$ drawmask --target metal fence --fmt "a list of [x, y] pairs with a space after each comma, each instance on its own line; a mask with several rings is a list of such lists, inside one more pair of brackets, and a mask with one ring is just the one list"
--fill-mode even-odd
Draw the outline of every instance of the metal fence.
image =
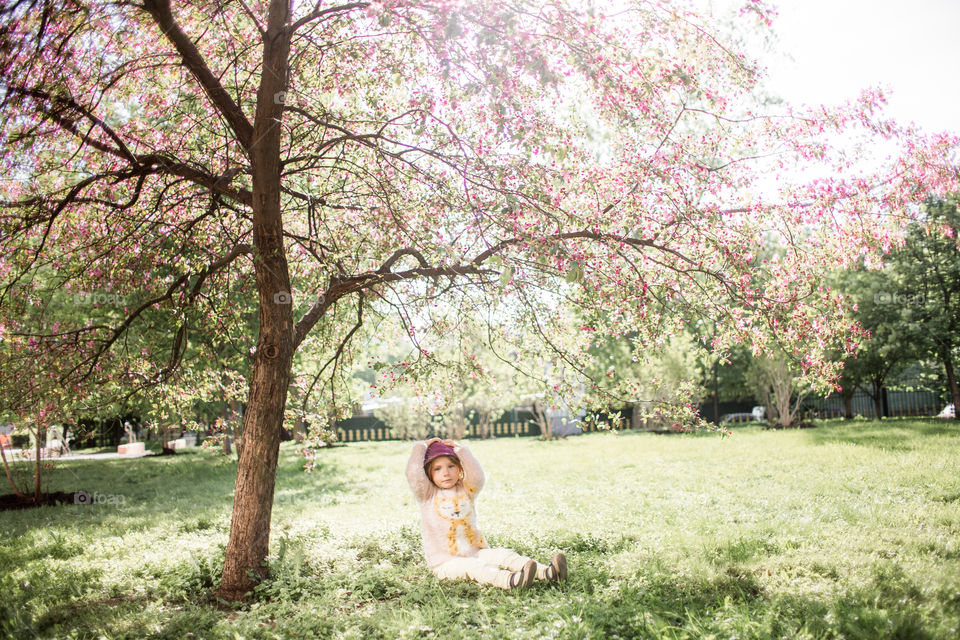
[[[927, 390], [885, 390], [886, 399], [880, 403], [885, 406], [885, 417], [918, 417], [936, 415], [943, 409], [944, 402], [940, 394]], [[844, 403], [840, 394], [832, 394], [825, 397], [808, 399], [804, 404], [807, 411], [817, 418], [825, 419], [845, 417]], [[876, 402], [868, 393], [858, 390], [852, 396], [851, 406], [854, 416], [877, 418]]]
[[[350, 425], [338, 424], [336, 431], [340, 442], [400, 440], [395, 430], [377, 420], [377, 424], [371, 424], [376, 419], [370, 419], [371, 425], [357, 424], [361, 419], [353, 418]], [[496, 437], [505, 437], [512, 436], [523, 437], [540, 435], [540, 429], [535, 423], [527, 422], [499, 422], [488, 425], [486, 434], [482, 433], [479, 425], [468, 425], [465, 431], [464, 437], [469, 438]], [[452, 434], [448, 429], [438, 428], [430, 431], [430, 437], [449, 438]]]
[[[397, 431], [375, 417], [356, 417], [339, 422], [336, 428], [338, 441], [343, 443], [366, 441], [409, 440], [399, 435]], [[510, 437], [535, 437], [541, 435], [541, 429], [533, 419], [526, 420], [512, 420], [493, 422], [484, 429], [475, 423], [467, 425], [463, 438]], [[435, 427], [428, 432], [428, 437], [436, 437], [447, 438], [453, 435], [451, 430], [440, 427]], [[580, 432], [588, 432], [597, 430], [596, 426], [580, 423], [578, 427]]]
[[[886, 417], [920, 417], [937, 415], [943, 407], [944, 402], [940, 394], [927, 390], [886, 390]], [[336, 431], [340, 442], [377, 441], [411, 439], [397, 436], [397, 431], [375, 417], [360, 417], [346, 420], [338, 424]], [[532, 437], [542, 435], [539, 426], [533, 419], [497, 422], [487, 426], [488, 432], [484, 434], [479, 425], [469, 424], [463, 438], [503, 437]], [[805, 400], [803, 411], [807, 418], [824, 419], [845, 417], [843, 399], [839, 394], [831, 394], [825, 397], [813, 397]], [[720, 414], [728, 419], [726, 423], [751, 422], [755, 419], [748, 412], [757, 403], [749, 402], [720, 403]], [[851, 404], [853, 415], [876, 419], [876, 410], [873, 398], [859, 389], [853, 396]], [[439, 427], [429, 433], [429, 437], [451, 438], [451, 432]], [[712, 416], [713, 408], [711, 403], [705, 403], [700, 406], [702, 416], [709, 420]], [[597, 428], [579, 422], [579, 429], [589, 432]], [[621, 415], [629, 425], [629, 414], [621, 411]]]

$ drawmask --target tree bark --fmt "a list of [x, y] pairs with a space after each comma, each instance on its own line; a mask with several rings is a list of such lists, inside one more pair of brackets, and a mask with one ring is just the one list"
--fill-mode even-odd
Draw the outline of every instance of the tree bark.
[[6, 476], [14, 494], [19, 498], [25, 499], [26, 495], [21, 492], [14, 479], [4, 452], [4, 447], [2, 443], [0, 443], [0, 460], [1, 458], [5, 470]]
[[712, 400], [713, 408], [713, 418], [712, 422], [719, 425], [720, 421], [719, 408], [719, 388], [718, 377], [719, 361], [715, 360], [713, 364], [713, 396]]
[[263, 70], [258, 94], [252, 141], [249, 150], [253, 181], [253, 231], [256, 250], [254, 261], [259, 301], [260, 328], [243, 427], [243, 445], [239, 458], [231, 526], [219, 596], [230, 601], [245, 598], [258, 579], [266, 575], [265, 559], [269, 550], [270, 522], [282, 424], [294, 349], [294, 330], [288, 268], [284, 249], [280, 189], [280, 152], [282, 107], [287, 80], [290, 33], [288, 26], [290, 10], [289, 0], [272, 0], [269, 8], [268, 25], [264, 40]]
[[870, 396], [874, 404], [875, 418], [879, 420], [883, 418], [884, 414], [882, 400], [882, 381], [878, 381], [875, 377], [871, 382], [871, 389]]
[[941, 350], [941, 360], [944, 366], [949, 389], [954, 407], [954, 420], [960, 420], [960, 390], [953, 365], [950, 348], [947, 347]]
[[547, 415], [547, 407], [536, 399], [533, 403], [533, 412], [536, 421], [541, 428], [541, 440], [553, 440], [552, 426]]
[[35, 465], [34, 472], [34, 500], [39, 503], [41, 495], [42, 483], [42, 461], [43, 445], [45, 445], [46, 431], [45, 427], [38, 427], [36, 433], [36, 441], [35, 452], [36, 456], [34, 461]]

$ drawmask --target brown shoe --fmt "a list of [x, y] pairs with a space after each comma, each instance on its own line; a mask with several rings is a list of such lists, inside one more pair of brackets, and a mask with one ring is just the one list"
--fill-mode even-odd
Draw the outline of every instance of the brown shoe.
[[553, 556], [550, 566], [545, 571], [546, 579], [552, 581], [562, 581], [566, 579], [567, 575], [567, 565], [565, 557], [563, 553], [558, 553]]
[[537, 566], [536, 561], [529, 560], [521, 570], [512, 573], [509, 580], [509, 588], [511, 589], [528, 587], [533, 583], [536, 576]]

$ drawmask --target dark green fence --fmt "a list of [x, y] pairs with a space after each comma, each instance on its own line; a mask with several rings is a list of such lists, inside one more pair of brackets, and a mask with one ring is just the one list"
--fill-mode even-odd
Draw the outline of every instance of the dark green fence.
[[[937, 415], [942, 409], [945, 402], [937, 392], [922, 390], [885, 390], [881, 396], [881, 417], [920, 417]], [[806, 411], [814, 417], [824, 419], [845, 417], [843, 398], [838, 394], [832, 394], [826, 397], [809, 399], [804, 403]], [[873, 418], [878, 417], [875, 399], [865, 392], [857, 390], [852, 397], [851, 408], [854, 416]]]
[[[541, 430], [528, 411], [519, 411], [506, 413], [506, 419], [492, 423], [484, 428], [477, 424], [468, 424], [464, 438], [513, 437], [535, 437], [541, 435]], [[410, 440], [399, 436], [397, 431], [376, 417], [355, 417], [337, 423], [336, 431], [339, 441], [344, 443], [364, 441]], [[450, 438], [452, 434], [442, 427], [435, 427], [428, 433], [428, 437]], [[581, 431], [593, 431], [597, 428], [580, 423], [579, 427]]]
[[[400, 440], [395, 430], [376, 418], [353, 418], [338, 423], [336, 431], [340, 442]], [[468, 425], [464, 437], [469, 438], [498, 437], [519, 437], [538, 436], [541, 432], [538, 426], [533, 422], [525, 421], [523, 422], [496, 422], [483, 429], [478, 425]], [[441, 428], [435, 428], [429, 433], [429, 437], [449, 438], [451, 434], [448, 430]]]

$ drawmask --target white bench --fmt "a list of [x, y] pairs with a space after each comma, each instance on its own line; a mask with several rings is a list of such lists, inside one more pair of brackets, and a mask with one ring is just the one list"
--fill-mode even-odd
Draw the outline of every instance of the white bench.
[[133, 442], [135, 443], [122, 444], [118, 446], [118, 454], [127, 456], [144, 455], [145, 453], [145, 447], [143, 442]]

